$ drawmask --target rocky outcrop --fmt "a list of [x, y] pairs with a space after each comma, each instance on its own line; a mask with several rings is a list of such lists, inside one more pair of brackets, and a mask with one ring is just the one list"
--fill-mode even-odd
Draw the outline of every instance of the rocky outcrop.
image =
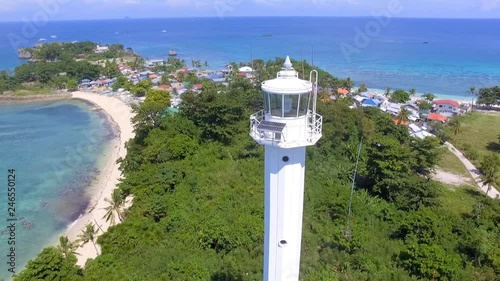
[[18, 57], [21, 59], [31, 59], [33, 58], [33, 54], [31, 50], [32, 49], [26, 48], [20, 48], [16, 51], [18, 52]]

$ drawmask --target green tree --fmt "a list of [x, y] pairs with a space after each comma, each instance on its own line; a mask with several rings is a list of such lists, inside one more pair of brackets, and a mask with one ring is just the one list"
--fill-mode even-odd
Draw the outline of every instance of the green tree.
[[82, 229], [80, 234], [78, 235], [79, 239], [82, 243], [82, 247], [85, 243], [92, 242], [97, 254], [99, 254], [99, 252], [95, 243], [96, 241], [96, 236], [98, 232], [93, 223], [90, 223], [86, 225], [84, 229]]
[[70, 91], [76, 91], [78, 88], [78, 82], [76, 80], [72, 79], [70, 79], [67, 84], [67, 89]]
[[398, 124], [403, 124], [409, 121], [409, 117], [411, 116], [411, 112], [405, 107], [401, 107], [399, 112], [397, 116], [396, 117], [397, 122], [398, 120]]
[[476, 90], [475, 86], [470, 86], [468, 92], [471, 96], [471, 108], [473, 108], [474, 102], [474, 98], [478, 95], [478, 91]]
[[132, 86], [130, 92], [136, 96], [140, 97], [145, 96], [148, 91], [151, 90], [152, 86], [153, 86], [151, 82], [148, 80], [143, 80]]
[[459, 133], [461, 132], [461, 125], [462, 121], [460, 117], [458, 116], [456, 116], [450, 119], [452, 120], [449, 120], [448, 125], [451, 128], [454, 135], [455, 136]]
[[111, 225], [114, 225], [116, 221], [115, 220], [115, 213], [118, 218], [120, 222], [122, 222], [124, 218], [123, 217], [123, 211], [122, 209], [124, 202], [121, 192], [119, 189], [115, 189], [112, 194], [111, 199], [105, 197], [105, 201], [109, 204], [106, 208], [103, 208], [106, 210], [106, 214], [102, 217], [106, 219], [106, 222], [110, 221]]
[[418, 104], [419, 108], [419, 110], [428, 110], [432, 109], [432, 103], [430, 102], [425, 100], [421, 100]]
[[400, 253], [398, 257], [400, 265], [412, 274], [419, 278], [423, 278], [427, 280], [454, 280], [456, 274], [460, 269], [460, 259], [456, 254], [452, 254], [448, 252], [439, 245], [431, 244], [432, 245], [411, 243], [407, 248]]
[[396, 196], [399, 189], [399, 182], [400, 180], [408, 177], [412, 172], [415, 166], [415, 160], [412, 152], [408, 146], [403, 145], [392, 137], [386, 136], [375, 138], [368, 147], [367, 150], [366, 176], [369, 180], [372, 187], [371, 191], [385, 199], [393, 201]]
[[76, 264], [76, 258], [73, 254], [65, 258], [63, 255], [56, 247], [49, 247], [44, 249], [35, 259], [29, 261], [24, 270], [19, 275], [15, 275], [13, 279], [15, 281], [47, 280], [49, 281], [70, 280], [82, 280], [82, 270]]
[[410, 147], [415, 156], [416, 163], [415, 170], [421, 172], [432, 170], [438, 163], [440, 159], [443, 152], [438, 139], [433, 137], [429, 137], [422, 139], [414, 138], [410, 143]]
[[76, 250], [79, 246], [77, 242], [75, 241], [73, 242], [69, 241], [68, 237], [66, 236], [60, 236], [59, 240], [59, 244], [57, 247], [59, 251], [63, 254], [65, 258], [69, 257], [71, 255], [77, 255]]
[[434, 94], [430, 93], [426, 93], [421, 96], [424, 98], [429, 102], [431, 102], [437, 97]]
[[125, 76], [119, 76], [115, 82], [114, 84], [113, 82], [112, 89], [114, 91], [116, 91], [121, 88], [130, 90], [131, 87], [130, 82]]
[[416, 93], [416, 89], [414, 88], [410, 88], [412, 89], [409, 89], [408, 93], [410, 96], [410, 97], [415, 95]]
[[398, 103], [404, 103], [410, 100], [410, 94], [401, 89], [399, 89], [392, 92], [389, 99], [391, 102]]
[[387, 98], [390, 96], [391, 92], [392, 89], [389, 87], [387, 87], [384, 92], [384, 96]]
[[500, 169], [500, 162], [498, 157], [497, 154], [489, 154], [485, 156], [481, 162], [480, 167], [483, 174], [483, 186], [487, 186], [487, 190], [486, 195], [487, 196], [492, 187], [496, 182], [498, 177], [498, 172]]
[[483, 104], [489, 107], [493, 105], [495, 105], [500, 104], [500, 89], [499, 85], [494, 87], [488, 88], [481, 88], [479, 91], [479, 95], [476, 104]]
[[361, 83], [358, 89], [358, 93], [366, 92], [368, 90], [366, 85], [365, 83]]

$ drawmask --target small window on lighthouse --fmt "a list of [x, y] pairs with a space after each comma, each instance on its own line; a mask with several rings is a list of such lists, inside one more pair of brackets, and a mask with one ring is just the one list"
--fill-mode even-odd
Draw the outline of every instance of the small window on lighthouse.
[[279, 94], [269, 94], [270, 99], [270, 114], [273, 116], [278, 117], [282, 117], [283, 97], [283, 95]]
[[298, 116], [302, 116], [306, 115], [309, 108], [310, 98], [310, 94], [301, 94], [300, 96], [300, 100], [299, 111]]
[[[285, 102], [284, 113], [284, 117], [297, 117], [298, 115], [297, 108], [298, 110], [299, 102], [299, 95], [286, 95], [284, 96]], [[288, 105], [286, 102], [288, 99]]]
[[270, 103], [269, 94], [265, 92], [263, 93], [264, 103], [264, 112], [266, 113], [270, 113]]
[[292, 105], [293, 101], [291, 97], [288, 95], [284, 95], [284, 98], [283, 103], [284, 101], [283, 110], [283, 117], [295, 117], [295, 115], [292, 111]]

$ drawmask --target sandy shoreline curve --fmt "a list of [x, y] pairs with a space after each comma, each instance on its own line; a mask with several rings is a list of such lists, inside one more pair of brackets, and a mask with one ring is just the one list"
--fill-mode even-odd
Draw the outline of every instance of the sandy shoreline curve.
[[[105, 112], [113, 123], [117, 126], [118, 136], [111, 143], [111, 148], [106, 153], [106, 163], [97, 178], [88, 191], [90, 203], [85, 213], [69, 226], [63, 234], [68, 237], [70, 241], [76, 241], [83, 228], [88, 224], [92, 223], [99, 229], [98, 236], [102, 235], [111, 225], [102, 218], [106, 212], [104, 209], [109, 205], [104, 198], [110, 198], [113, 191], [121, 178], [121, 174], [119, 166], [116, 162], [118, 158], [125, 157], [126, 153], [125, 143], [130, 139], [134, 137], [133, 126], [131, 122], [133, 115], [131, 107], [117, 97], [112, 97], [86, 92], [75, 92], [71, 94], [73, 99], [80, 99], [94, 104]], [[97, 253], [91, 241], [76, 250], [78, 260], [77, 264], [83, 267], [87, 259], [96, 257]], [[100, 253], [99, 245], [95, 244], [98, 248]]]

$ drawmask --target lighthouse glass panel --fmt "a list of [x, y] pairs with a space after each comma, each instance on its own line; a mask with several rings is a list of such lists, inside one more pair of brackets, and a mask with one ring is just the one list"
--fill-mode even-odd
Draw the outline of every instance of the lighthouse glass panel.
[[299, 95], [284, 95], [283, 117], [297, 117], [297, 112], [299, 104]]
[[283, 95], [279, 94], [269, 94], [270, 106], [270, 112], [272, 116], [279, 117], [284, 117], [282, 116], [283, 100]]
[[301, 94], [300, 97], [300, 102], [298, 112], [298, 116], [304, 116], [306, 115], [309, 108], [310, 102], [310, 98], [311, 94], [309, 93], [307, 94]]
[[268, 93], [264, 92], [263, 91], [264, 105], [264, 112], [268, 114], [270, 113], [270, 98]]

